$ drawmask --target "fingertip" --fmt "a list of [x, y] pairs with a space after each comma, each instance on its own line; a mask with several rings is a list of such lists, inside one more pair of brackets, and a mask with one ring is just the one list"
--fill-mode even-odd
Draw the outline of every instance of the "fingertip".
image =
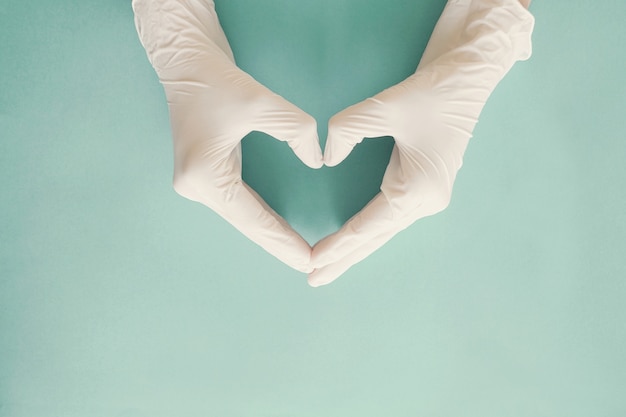
[[323, 155], [320, 147], [319, 146], [319, 142], [317, 142], [317, 144], [316, 148], [314, 152], [315, 154], [312, 163], [308, 166], [314, 169], [319, 169], [323, 167], [325, 163]]
[[317, 138], [313, 138], [309, 139], [303, 139], [300, 141], [290, 141], [289, 144], [296, 156], [307, 166], [314, 169], [318, 169], [324, 166], [324, 160]]
[[301, 153], [297, 153], [297, 155], [302, 162], [309, 167], [313, 169], [318, 169], [324, 166], [324, 160], [320, 150], [314, 151], [312, 156], [308, 152], [305, 156]]
[[337, 166], [348, 156], [354, 147], [363, 138], [354, 138], [352, 134], [348, 134], [346, 129], [349, 125], [346, 110], [345, 110], [331, 117], [328, 123], [328, 131], [326, 143], [324, 151], [324, 162], [326, 166], [331, 167]]
[[311, 275], [309, 275], [308, 279], [307, 277], [307, 282], [309, 286], [313, 288], [317, 288], [319, 285]]
[[321, 286], [325, 284], [319, 279], [317, 272], [317, 270], [315, 270], [311, 273], [310, 273], [307, 279], [307, 282], [310, 287], [315, 288], [316, 288]]
[[315, 121], [312, 117], [308, 117], [309, 122], [304, 124], [305, 128], [301, 133], [299, 140], [290, 141], [290, 144], [299, 158], [309, 167], [314, 169], [318, 169], [324, 166], [324, 157], [321, 149], [317, 132], [317, 125]]
[[334, 167], [338, 166], [341, 162], [342, 161], [332, 160], [326, 160], [325, 158], [324, 163], [324, 165], [328, 167]]
[[342, 141], [342, 139], [339, 139], [334, 136], [328, 136], [323, 159], [324, 164], [329, 167], [334, 167], [340, 164], [350, 153], [353, 147], [345, 144], [339, 145]]
[[326, 267], [324, 268], [316, 269], [311, 273], [309, 275], [307, 279], [309, 286], [315, 288], [327, 285], [331, 283], [337, 279], [341, 274], [337, 274], [333, 267]]
[[337, 165], [338, 165], [338, 163], [334, 161], [334, 159], [331, 152], [327, 147], [326, 151], [324, 152], [323, 161], [324, 165], [328, 167], [333, 167]]

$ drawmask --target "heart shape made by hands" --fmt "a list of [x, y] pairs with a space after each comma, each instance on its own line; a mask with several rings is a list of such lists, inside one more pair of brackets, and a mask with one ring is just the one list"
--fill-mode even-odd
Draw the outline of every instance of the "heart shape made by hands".
[[[385, 38], [378, 49], [358, 38], [367, 49], [352, 51], [346, 65], [350, 71], [338, 71], [332, 52], [345, 52], [346, 47], [336, 47], [337, 42], [326, 42], [317, 72], [293, 71], [304, 79], [287, 78], [293, 86], [304, 86], [304, 101], [268, 80], [267, 75], [275, 74], [280, 60], [302, 66], [302, 61], [292, 56], [286, 61], [283, 48], [266, 49], [254, 62], [272, 62], [271, 71], [252, 71], [241, 58], [238, 67], [213, 9], [200, 9], [212, 26], [192, 26], [194, 33], [187, 33], [186, 21], [200, 18], [180, 3], [155, 4], [139, 0], [132, 2], [141, 17], [136, 22], [146, 50], [166, 90], [175, 141], [175, 164], [174, 187], [179, 194], [215, 210], [251, 239], [294, 268], [309, 273], [309, 283], [315, 286], [329, 283], [416, 220], [437, 213], [448, 205], [455, 178], [476, 122], [491, 92], [516, 61], [528, 59], [531, 53], [530, 37], [535, 20], [520, 2], [511, 0], [485, 0], [447, 3], [418, 67], [413, 61], [404, 74], [380, 87], [362, 76], [374, 61], [385, 75], [392, 73], [385, 63], [394, 62], [372, 53], [387, 50]], [[242, 159], [241, 137], [252, 130], [266, 133], [288, 142], [295, 154], [309, 167], [338, 166], [364, 138], [394, 137], [396, 143], [388, 157], [391, 141], [375, 147], [380, 165], [352, 158], [362, 171], [353, 176], [346, 170], [338, 177], [325, 176], [326, 183], [297, 184], [304, 177], [295, 165], [279, 171], [275, 179], [294, 179], [295, 188], [274, 199], [263, 188], [263, 176], [278, 163], [262, 163], [260, 150], [243, 149], [263, 168], [255, 173]], [[291, 213], [303, 212], [280, 209], [279, 203], [300, 202], [318, 211], [330, 208], [334, 216], [321, 216], [328, 224], [344, 222], [351, 213], [337, 210], [341, 205], [320, 201], [331, 190], [337, 191], [337, 201], [350, 201], [354, 212], [370, 197], [377, 195], [339, 230], [323, 239], [312, 249], [265, 203], [269, 202], [289, 222]], [[340, 111], [329, 121], [329, 133], [322, 161], [314, 120], [306, 112], [326, 118], [338, 102]], [[343, 94], [359, 81], [368, 86], [367, 93], [347, 101]], [[356, 181], [342, 189], [337, 178]], [[309, 103], [300, 110], [288, 101]], [[287, 38], [299, 51], [305, 50], [292, 38]], [[329, 29], [345, 27], [343, 18]], [[286, 186], [273, 184], [272, 190], [285, 191]], [[261, 143], [254, 137], [247, 137], [247, 144]], [[248, 185], [256, 186], [264, 201]], [[382, 180], [366, 181], [384, 173]], [[257, 81], [241, 70], [253, 73]], [[309, 230], [324, 230], [318, 225]], [[356, 34], [352, 26], [347, 33]]]
[[[354, 190], [359, 184], [367, 197], [375, 193], [373, 188], [367, 189], [367, 185], [380, 185], [381, 192], [366, 207], [343, 226], [340, 232], [324, 238], [313, 249], [310, 266], [315, 269], [309, 276], [309, 284], [316, 286], [330, 282], [381, 246], [397, 233], [418, 219], [441, 211], [448, 205], [456, 175], [462, 164], [463, 155], [481, 111], [492, 91], [516, 61], [528, 59], [531, 54], [530, 36], [534, 26], [534, 19], [527, 9], [527, 3], [509, 0], [486, 0], [447, 3], [415, 73], [416, 62], [408, 66], [405, 74], [339, 107], [349, 106], [330, 121], [331, 130], [324, 154], [325, 165], [336, 166], [350, 154], [355, 144], [366, 138], [394, 135], [396, 141], [382, 182], [365, 183], [363, 174], [352, 175], [346, 170], [340, 178], [356, 181], [339, 192], [339, 201], [353, 200], [357, 211], [362, 204]], [[367, 64], [397, 62], [380, 58], [389, 46], [379, 32], [374, 38], [367, 38], [367, 33], [360, 33], [354, 45], [367, 45], [367, 50], [336, 48], [338, 38], [324, 44], [323, 53], [316, 56], [321, 66], [316, 73], [304, 73], [308, 79], [292, 85], [311, 85], [310, 80], [324, 81], [323, 98], [336, 99], [358, 81], [365, 82], [360, 76], [372, 68]], [[314, 187], [300, 187], [301, 194], [297, 200], [317, 210], [330, 208], [319, 204], [318, 196], [329, 195]], [[363, 167], [371, 173], [380, 172], [375, 165], [353, 154], [354, 167]], [[260, 81], [293, 102], [301, 101], [291, 96], [256, 74]], [[313, 94], [308, 94], [307, 103], [330, 105]], [[273, 53], [265, 53], [280, 61], [284, 48], [273, 48]], [[330, 29], [343, 28], [351, 16], [341, 16], [340, 25], [330, 25]], [[348, 66], [352, 62], [351, 72], [338, 71], [337, 60]], [[244, 167], [244, 179], [251, 183], [256, 176]], [[331, 178], [325, 188], [337, 190], [337, 179]], [[349, 61], [343, 61], [331, 51], [339, 51], [349, 56]], [[319, 117], [314, 105], [302, 109]], [[340, 224], [346, 219], [339, 214], [332, 218]], [[388, 152], [379, 151], [377, 156], [387, 160]], [[378, 65], [388, 76], [390, 69], [387, 65]], [[292, 55], [288, 62], [303, 64]], [[337, 204], [329, 204], [332, 212], [337, 213]], [[324, 40], [329, 30], [317, 34]], [[416, 56], [408, 51], [403, 51], [402, 56]], [[354, 34], [354, 27], [350, 26], [350, 31], [342, 35]], [[283, 210], [283, 216], [290, 220], [289, 212]], [[289, 170], [282, 177], [293, 178]], [[275, 73], [276, 60], [269, 73]], [[390, 45], [403, 45], [401, 41]], [[301, 42], [296, 42], [301, 51]]]
[[[242, 137], [257, 130], [287, 142], [299, 159], [311, 168], [337, 165], [347, 157], [354, 145], [365, 137], [390, 136], [391, 130], [364, 125], [356, 126], [348, 119], [344, 127], [349, 127], [348, 137], [344, 137], [342, 124], [331, 123], [333, 130], [334, 158], [322, 160], [318, 135], [314, 119], [330, 119], [330, 114], [396, 83], [410, 74], [415, 66], [414, 58], [405, 72], [379, 87], [366, 76], [354, 77], [361, 70], [377, 68], [386, 76], [394, 72], [385, 63], [398, 60], [372, 53], [373, 40], [382, 39], [382, 50], [388, 50], [386, 38], [366, 39], [367, 30], [358, 31], [343, 24], [353, 16], [339, 12], [339, 18], [327, 28], [312, 27], [312, 32], [299, 27], [296, 33], [313, 35], [310, 39], [323, 39], [323, 55], [306, 53], [299, 40], [293, 37], [279, 37], [300, 54], [289, 57], [300, 68], [304, 58], [314, 56], [317, 69], [290, 71], [291, 77], [279, 77], [280, 83], [271, 82], [262, 66], [254, 69], [255, 63], [269, 62], [275, 70], [277, 61], [286, 61], [285, 48], [278, 48], [271, 42], [264, 43], [269, 49], [254, 48], [261, 56], [253, 56], [248, 66], [245, 54], [238, 52], [236, 61], [232, 50], [242, 50], [233, 34], [246, 34], [231, 24], [230, 34], [225, 34], [219, 21], [213, 2], [132, 0], [136, 26], [141, 42], [166, 92], [174, 142], [174, 189], [182, 196], [211, 208], [245, 235], [282, 261], [298, 270], [312, 274], [336, 261], [326, 258], [323, 264], [314, 262], [315, 251], [293, 230], [293, 226], [312, 243], [321, 238], [320, 233], [331, 232], [376, 194], [388, 158], [391, 141], [368, 147], [388, 149], [377, 153], [379, 165], [364, 161], [358, 164], [362, 175], [344, 175], [349, 165], [328, 172], [345, 171], [341, 178], [355, 178], [355, 183], [343, 189], [335, 187], [341, 182], [326, 175], [326, 181], [313, 186], [296, 185], [305, 197], [297, 198], [287, 190], [285, 197], [277, 200], [263, 194], [262, 175], [257, 175], [243, 164], [242, 153], [251, 154], [250, 149], [241, 149]], [[331, 227], [310, 226], [308, 231], [318, 231], [314, 237], [290, 218], [290, 214], [303, 212], [282, 209], [279, 203], [302, 202], [308, 207], [331, 211], [332, 216], [318, 216]], [[358, 39], [362, 46], [360, 56], [339, 63], [343, 71], [335, 71], [336, 63], [328, 58], [344, 57], [343, 52]], [[368, 240], [350, 232], [348, 244], [341, 244], [343, 253]], [[282, 170], [281, 178], [302, 179], [303, 168], [292, 165], [288, 171]], [[329, 21], [329, 10], [341, 11], [342, 7], [322, 8], [315, 4], [319, 22]], [[330, 183], [338, 192], [333, 197], [348, 204], [334, 204], [319, 198], [329, 195]], [[367, 87], [367, 93], [343, 95], [359, 85]], [[263, 172], [283, 161], [280, 157], [265, 165]], [[289, 4], [279, 4], [276, 15], [289, 10]], [[333, 31], [338, 31], [341, 42], [331, 42]], [[279, 184], [270, 189], [283, 191], [287, 188]], [[358, 185], [373, 184], [360, 193]], [[328, 251], [317, 252], [341, 254], [331, 246]], [[300, 109], [290, 103], [308, 103]], [[286, 89], [284, 81], [288, 87], [299, 86], [305, 89]], [[300, 3], [295, 9], [308, 12]], [[247, 143], [261, 143], [249, 137]], [[260, 152], [256, 152], [254, 160], [259, 161]], [[298, 21], [287, 17], [282, 22]], [[399, 7], [398, 12], [406, 13], [405, 8]], [[348, 265], [351, 260], [344, 260], [341, 265]], [[400, 58], [414, 55], [401, 53]], [[260, 197], [251, 186], [262, 192]], [[294, 160], [291, 154], [283, 160]], [[329, 239], [322, 239], [320, 248]], [[268, 73], [274, 76], [278, 73], [273, 70]], [[379, 20], [380, 12], [373, 10]], [[316, 88], [314, 79], [321, 82]], [[246, 24], [245, 19], [234, 20]], [[388, 209], [381, 213], [388, 217]], [[258, 35], [249, 37], [258, 41]], [[365, 119], [371, 119], [366, 110]], [[305, 214], [304, 219], [315, 218]]]
[[[323, 149], [329, 117], [341, 110], [401, 81], [413, 72], [442, 6], [392, 0], [391, 4], [368, 0], [349, 1], [341, 6], [334, 1], [325, 1], [310, 7], [301, 2], [276, 1], [262, 2], [237, 0], [217, 3], [219, 16], [240, 67], [269, 88], [306, 111], [316, 119]], [[243, 142], [243, 178], [253, 188], [311, 244], [336, 230], [370, 201], [379, 191], [381, 182], [393, 145], [392, 138], [364, 142], [338, 167], [313, 170], [303, 165], [286, 145], [270, 139], [264, 133], [252, 132]]]

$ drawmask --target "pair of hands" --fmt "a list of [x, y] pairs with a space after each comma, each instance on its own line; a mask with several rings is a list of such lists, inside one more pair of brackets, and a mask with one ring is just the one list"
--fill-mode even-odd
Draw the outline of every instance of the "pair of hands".
[[[430, 44], [417, 72], [401, 83], [331, 117], [325, 152], [321, 153], [315, 120], [296, 106], [272, 92], [237, 67], [211, 0], [133, 0], [136, 26], [141, 40], [166, 92], [174, 141], [174, 188], [180, 195], [210, 207], [250, 239], [291, 267], [309, 274], [308, 281], [312, 287], [330, 283], [353, 265], [366, 257], [419, 218], [436, 213], [447, 206], [455, 177], [477, 118], [490, 92], [516, 59], [505, 39], [492, 36], [486, 41], [481, 25], [461, 36], [446, 34]], [[395, 144], [379, 193], [363, 210], [351, 219], [337, 232], [321, 240], [313, 248], [273, 210], [241, 179], [241, 139], [252, 131], [260, 131], [286, 142], [302, 162], [312, 168], [338, 165], [363, 138], [394, 136]], [[495, 56], [485, 56], [482, 49], [493, 55], [494, 45], [503, 51]]]

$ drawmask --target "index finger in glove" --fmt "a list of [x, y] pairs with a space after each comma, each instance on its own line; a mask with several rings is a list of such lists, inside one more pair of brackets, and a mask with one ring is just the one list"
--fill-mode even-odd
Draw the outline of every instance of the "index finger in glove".
[[[323, 164], [323, 158], [320, 146], [315, 119], [296, 106], [280, 96], [263, 87], [264, 94], [250, 105], [259, 107], [255, 110], [256, 117], [251, 122], [251, 128], [265, 133], [280, 141], [286, 142], [298, 158], [306, 165], [312, 168], [320, 168]], [[258, 89], [262, 85], [257, 85]]]
[[306, 273], [313, 271], [310, 265], [311, 248], [308, 243], [252, 189], [242, 181], [232, 185], [230, 200], [221, 206], [224, 208], [214, 210], [223, 217], [244, 235], [283, 262], [296, 270]]
[[253, 190], [242, 180], [236, 169], [231, 174], [217, 175], [199, 155], [193, 155], [187, 159], [186, 167], [178, 167], [174, 183], [174, 187], [179, 194], [189, 199], [200, 203], [210, 208], [232, 225], [244, 235], [280, 260], [293, 268], [302, 272], [311, 272], [310, 262], [311, 248], [305, 240]]

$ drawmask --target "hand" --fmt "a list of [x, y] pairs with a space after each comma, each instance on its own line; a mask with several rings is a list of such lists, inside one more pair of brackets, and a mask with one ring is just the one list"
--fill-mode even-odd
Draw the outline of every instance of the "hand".
[[236, 66], [231, 50], [219, 23], [212, 1], [148, 0], [133, 0], [136, 25], [140, 38], [165, 90], [168, 102], [174, 145], [174, 188], [180, 195], [208, 206], [229, 222], [242, 233], [291, 267], [304, 272], [310, 272], [310, 246], [241, 179], [241, 139], [252, 131], [261, 131], [288, 143], [298, 157], [311, 168], [320, 168], [323, 164], [315, 120], [294, 105], [264, 87]]
[[379, 193], [365, 208], [346, 223], [340, 230], [317, 243], [313, 248], [312, 263], [315, 270], [308, 278], [309, 285], [316, 286], [330, 283], [353, 265], [371, 254], [399, 232], [420, 218], [440, 212], [449, 204], [454, 180], [478, 117], [491, 92], [516, 61], [530, 57], [530, 36], [533, 26], [533, 17], [515, 0], [467, 0], [448, 4], [434, 32], [422, 62], [415, 74], [399, 84], [337, 114], [331, 119], [324, 157], [326, 165], [337, 166], [363, 138], [394, 136], [395, 144]]

